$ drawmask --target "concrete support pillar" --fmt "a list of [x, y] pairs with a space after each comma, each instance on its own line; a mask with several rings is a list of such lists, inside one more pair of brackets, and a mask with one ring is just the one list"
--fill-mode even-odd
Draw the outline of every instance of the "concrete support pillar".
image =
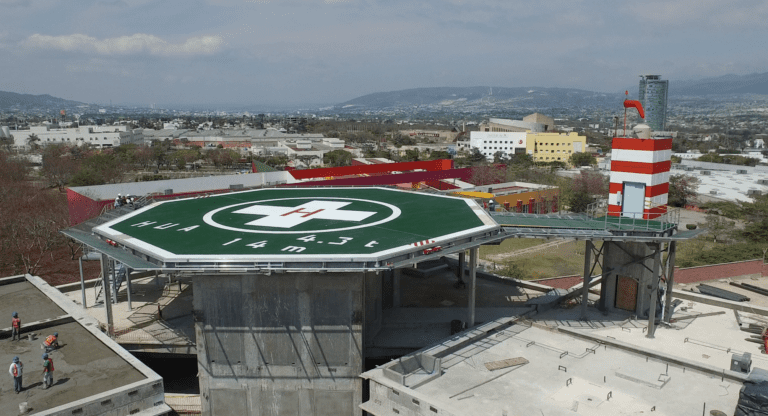
[[126, 268], [126, 282], [128, 309], [130, 312], [132, 309], [131, 286], [130, 273], [131, 270]]
[[607, 311], [613, 309], [615, 305], [616, 279], [616, 273], [612, 271], [606, 271], [607, 268], [605, 259], [609, 258], [612, 243], [608, 241], [604, 241], [602, 246], [603, 260], [603, 266], [601, 286], [601, 297], [599, 303], [599, 309], [602, 311]]
[[650, 283], [652, 287], [650, 291], [649, 314], [646, 338], [654, 338], [655, 326], [655, 313], [658, 294], [658, 289], [662, 264], [661, 263], [661, 244], [656, 243], [651, 247], [654, 251], [653, 256], [654, 259], [653, 264], [653, 268], [652, 279]]
[[107, 318], [107, 329], [108, 335], [112, 336], [114, 332], [114, 323], [112, 314], [111, 293], [112, 292], [109, 280], [109, 268], [110, 260], [106, 254], [101, 254], [101, 264], [103, 279], [104, 302]]
[[475, 308], [476, 286], [476, 272], [479, 248], [475, 247], [470, 249], [469, 272], [469, 285], [470, 289], [468, 297], [468, 322], [467, 327], [469, 328], [475, 326]]
[[157, 271], [154, 272], [155, 280], [155, 285], [159, 286], [160, 285], [159, 280], [159, 272]]
[[85, 310], [87, 308], [86, 301], [85, 287], [83, 270], [82, 261], [82, 256], [78, 258], [79, 262], [79, 266], [80, 278], [81, 288], [82, 302], [82, 306]]
[[395, 269], [393, 272], [393, 303], [392, 307], [397, 308], [401, 307], [401, 301], [400, 282], [402, 273], [402, 269]]
[[465, 257], [466, 257], [465, 251], [461, 251], [458, 256], [458, 268], [457, 273], [458, 281], [462, 283], [464, 276], [464, 271], [466, 267], [466, 261]]
[[586, 240], [585, 253], [583, 281], [582, 293], [581, 312], [581, 320], [587, 320], [587, 312], [589, 289], [589, 284], [591, 280], [592, 253], [594, 244], [591, 240]]
[[669, 247], [667, 267], [667, 279], [665, 297], [664, 322], [669, 323], [672, 312], [671, 308], [672, 304], [672, 293], [674, 282], [674, 271], [676, 252], [676, 241], [669, 242]]

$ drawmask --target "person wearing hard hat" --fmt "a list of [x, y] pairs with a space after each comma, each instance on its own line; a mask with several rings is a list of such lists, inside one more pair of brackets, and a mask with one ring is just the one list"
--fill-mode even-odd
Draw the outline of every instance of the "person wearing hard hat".
[[17, 340], [15, 339], [21, 340], [20, 333], [21, 326], [21, 322], [18, 316], [18, 312], [13, 312], [12, 315], [12, 340]]
[[49, 335], [45, 340], [42, 345], [42, 348], [45, 349], [46, 353], [54, 350], [58, 348], [59, 348], [58, 336], [57, 332], [52, 335]]
[[15, 356], [9, 370], [10, 375], [14, 378], [14, 390], [16, 394], [20, 393], [23, 390], [22, 385], [22, 377], [23, 363], [21, 363], [18, 356]]
[[53, 385], [53, 375], [54, 367], [53, 360], [49, 357], [47, 353], [42, 354], [43, 362], [43, 369], [44, 381], [43, 379], [44, 388], [47, 389]]
[[120, 194], [119, 193], [115, 199], [114, 206], [116, 208], [121, 206], [122, 195]]

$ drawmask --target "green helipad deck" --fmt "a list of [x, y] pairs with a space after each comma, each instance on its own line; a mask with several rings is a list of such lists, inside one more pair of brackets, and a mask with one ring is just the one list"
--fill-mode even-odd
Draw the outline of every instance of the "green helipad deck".
[[282, 268], [321, 269], [330, 268], [383, 268], [393, 263], [431, 254], [458, 251], [460, 246], [480, 237], [487, 238], [500, 232], [500, 226], [473, 200], [380, 188], [315, 188], [311, 189], [269, 189], [232, 193], [208, 197], [159, 202], [94, 228], [94, 233], [142, 259], [167, 269], [222, 268], [269, 269]]

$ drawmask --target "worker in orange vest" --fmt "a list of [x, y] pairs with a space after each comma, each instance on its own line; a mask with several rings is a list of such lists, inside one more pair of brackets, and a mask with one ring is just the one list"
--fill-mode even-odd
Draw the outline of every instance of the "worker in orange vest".
[[20, 336], [21, 322], [19, 318], [18, 317], [18, 313], [13, 311], [12, 316], [12, 340], [21, 339]]
[[50, 352], [54, 350], [59, 347], [58, 337], [58, 333], [57, 332], [52, 335], [47, 336], [42, 346], [46, 352]]
[[53, 375], [54, 367], [53, 360], [49, 358], [48, 354], [46, 353], [42, 354], [43, 362], [44, 388], [47, 389], [53, 385]]
[[768, 327], [767, 327], [763, 329], [762, 334], [763, 343], [764, 345], [763, 354], [768, 354]]
[[14, 388], [16, 395], [22, 391], [22, 377], [23, 363], [21, 363], [18, 356], [13, 358], [13, 361], [9, 369], [9, 373], [10, 373], [14, 380]]

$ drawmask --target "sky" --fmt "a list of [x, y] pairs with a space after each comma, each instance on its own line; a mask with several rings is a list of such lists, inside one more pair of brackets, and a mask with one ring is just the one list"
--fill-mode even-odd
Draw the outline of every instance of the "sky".
[[638, 74], [659, 74], [673, 82], [732, 74], [740, 75], [768, 71], [768, 0], [651, 0], [641, 1], [567, 0], [524, 1], [512, 0], [182, 0], [0, 0], [0, 90], [20, 93], [45, 94], [78, 101], [105, 104], [272, 105], [337, 104], [369, 93], [424, 87], [494, 86], [499, 87], [564, 87], [617, 93], [637, 85]]

